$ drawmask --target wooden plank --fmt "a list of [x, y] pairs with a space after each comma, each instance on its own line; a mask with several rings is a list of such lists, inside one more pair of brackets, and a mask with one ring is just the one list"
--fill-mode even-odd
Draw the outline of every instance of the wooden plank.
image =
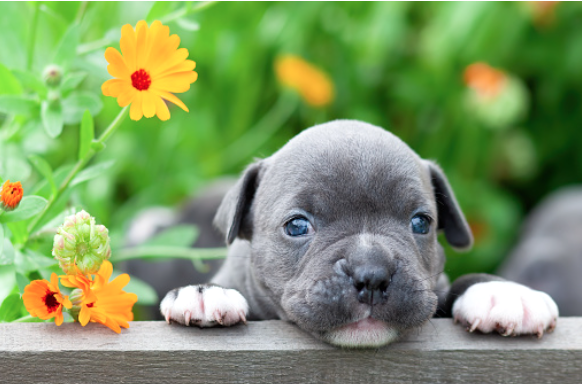
[[36, 323], [20, 324], [0, 324], [0, 383], [100, 383], [229, 383], [448, 383], [577, 383], [582, 383], [582, 318], [561, 318], [555, 332], [540, 339], [533, 337], [504, 338], [497, 335], [468, 334], [462, 327], [453, 325], [451, 319], [435, 319], [398, 342], [378, 350], [353, 350], [337, 349], [314, 339], [291, 324], [279, 321], [252, 322], [247, 325], [228, 328], [202, 329], [168, 325], [162, 322], [133, 322], [130, 329], [118, 335], [98, 324], [91, 324], [86, 327], [70, 323], [57, 327], [53, 324]]

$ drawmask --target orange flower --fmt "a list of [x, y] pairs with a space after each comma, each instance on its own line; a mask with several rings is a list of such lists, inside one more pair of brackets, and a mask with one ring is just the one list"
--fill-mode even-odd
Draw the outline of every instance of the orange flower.
[[50, 282], [46, 280], [35, 280], [25, 287], [24, 293], [22, 297], [26, 308], [30, 315], [45, 320], [55, 317], [55, 322], [57, 326], [61, 325], [63, 321], [62, 307], [64, 306], [69, 309], [72, 305], [67, 296], [62, 297], [58, 284], [58, 278], [56, 274], [52, 273]]
[[121, 54], [117, 49], [109, 47], [105, 52], [105, 57], [109, 64], [107, 70], [115, 79], [107, 80], [102, 86], [102, 91], [105, 96], [116, 97], [119, 105], [123, 107], [131, 104], [130, 115], [131, 120], [139, 120], [144, 116], [148, 118], [156, 115], [163, 121], [170, 119], [170, 113], [164, 100], [174, 103], [188, 113], [188, 108], [172, 93], [180, 93], [188, 91], [191, 83], [197, 80], [198, 74], [194, 72], [195, 62], [187, 59], [189, 50], [182, 48], [178, 49], [180, 38], [176, 35], [169, 35], [169, 26], [165, 26], [159, 21], [154, 21], [149, 28], [144, 20], [137, 22], [135, 30], [131, 25], [127, 24], [122, 27], [120, 44]]
[[13, 209], [17, 207], [21, 200], [23, 196], [23, 189], [20, 181], [15, 182], [11, 184], [9, 179], [3, 185], [2, 189], [0, 193], [0, 199], [6, 208]]
[[277, 59], [275, 65], [275, 70], [278, 78], [281, 83], [297, 91], [308, 104], [317, 107], [322, 107], [331, 103], [334, 97], [334, 89], [332, 81], [327, 74], [298, 56], [290, 55], [285, 55]]
[[477, 92], [482, 98], [489, 99], [495, 98], [501, 91], [506, 83], [507, 77], [504, 72], [494, 68], [485, 63], [478, 62], [468, 66], [464, 72], [464, 80], [467, 86], [468, 86]]
[[78, 320], [84, 327], [89, 321], [100, 323], [108, 327], [117, 333], [120, 333], [120, 327], [129, 328], [129, 321], [133, 320], [132, 306], [137, 302], [137, 295], [125, 292], [121, 289], [128, 284], [130, 279], [129, 275], [123, 274], [115, 278], [113, 281], [109, 282], [112, 272], [112, 264], [106, 260], [101, 266], [94, 279], [87, 277], [80, 273], [76, 275], [67, 275], [61, 276], [61, 284], [68, 287], [81, 289], [82, 293], [79, 302], [74, 302], [75, 306], [79, 306], [80, 310], [78, 316]]

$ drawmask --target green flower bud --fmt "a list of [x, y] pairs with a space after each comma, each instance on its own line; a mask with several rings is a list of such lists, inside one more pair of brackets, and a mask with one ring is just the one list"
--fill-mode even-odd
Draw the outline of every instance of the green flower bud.
[[103, 261], [109, 258], [111, 254], [110, 241], [107, 228], [104, 225], [95, 225], [95, 219], [83, 210], [77, 214], [67, 217], [63, 225], [59, 227], [54, 239], [52, 255], [59, 261], [60, 266], [66, 274], [76, 274], [75, 264], [83, 274], [92, 274], [97, 272]]
[[51, 87], [57, 87], [60, 83], [62, 79], [63, 72], [60, 66], [54, 64], [50, 64], [44, 69], [43, 74], [43, 78], [46, 84]]
[[82, 289], [76, 289], [73, 290], [69, 296], [69, 300], [71, 301], [72, 305], [72, 306], [68, 311], [75, 321], [78, 321], [78, 316], [81, 309], [81, 304], [83, 300], [84, 296], [84, 293]]

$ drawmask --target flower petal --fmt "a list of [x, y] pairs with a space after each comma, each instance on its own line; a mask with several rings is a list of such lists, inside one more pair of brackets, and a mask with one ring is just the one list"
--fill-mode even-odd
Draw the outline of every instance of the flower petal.
[[166, 100], [175, 104], [188, 113], [189, 111], [185, 104], [178, 98], [174, 95], [163, 90], [156, 89], [152, 87], [152, 88], [149, 89], [154, 93], [158, 95], [162, 98]]
[[121, 31], [122, 35], [120, 41], [120, 46], [124, 61], [130, 73], [132, 73], [137, 70], [136, 65], [136, 35], [134, 30], [132, 26], [128, 24], [123, 26]]
[[187, 59], [189, 54], [187, 48], [180, 48], [175, 51], [168, 56], [166, 56], [162, 62], [158, 66], [150, 68], [150, 73], [152, 78], [156, 78], [160, 74], [170, 68], [179, 64]]
[[154, 96], [154, 100], [156, 105], [156, 113], [158, 118], [163, 121], [167, 121], [170, 117], [170, 113], [165, 101], [160, 97], [158, 96]]
[[151, 60], [148, 64], [148, 70], [151, 73], [157, 69], [161, 65], [166, 61], [169, 56], [178, 49], [180, 43], [180, 39], [177, 35], [173, 35], [169, 36], [169, 27], [165, 26], [165, 27], [162, 31], [164, 36], [158, 40], [159, 42], [157, 45], [152, 47], [151, 56]]
[[63, 322], [64, 319], [61, 308], [58, 309], [55, 318], [55, 324], [58, 326], [60, 326]]
[[79, 322], [82, 326], [84, 326], [89, 322], [90, 318], [90, 312], [89, 308], [85, 305], [82, 305], [78, 318]]
[[168, 92], [175, 93], [180, 93], [185, 92], [190, 89], [190, 84], [196, 81], [198, 77], [197, 72], [191, 71], [187, 72], [181, 72], [175, 73], [153, 81], [151, 86], [157, 89], [161, 89]]
[[118, 97], [122, 92], [127, 90], [128, 88], [132, 88], [130, 81], [119, 79], [110, 79], [103, 83], [101, 88], [104, 95], [107, 96]]
[[108, 71], [112, 76], [122, 78], [130, 78], [131, 74], [122, 56], [116, 48], [108, 47], [105, 52], [105, 59], [111, 64], [107, 67]]
[[102, 264], [97, 273], [99, 276], [103, 277], [106, 282], [110, 279], [113, 270], [111, 261], [105, 260], [104, 260]]
[[136, 69], [144, 68], [145, 61], [145, 57], [148, 52], [146, 52], [147, 47], [146, 45], [146, 41], [149, 30], [147, 23], [143, 20], [140, 20], [136, 26]]
[[194, 61], [190, 60], [185, 60], [185, 61], [178, 64], [170, 68], [159, 74], [154, 78], [151, 80], [156, 80], [157, 78], [161, 78], [168, 75], [178, 72], [183, 72], [195, 70], [196, 64]]
[[120, 107], [124, 107], [128, 105], [134, 101], [136, 97], [139, 92], [134, 88], [133, 87], [129, 87], [125, 90], [119, 95], [117, 100]]
[[144, 91], [143, 94], [143, 113], [146, 118], [150, 118], [154, 116], [156, 113], [156, 107], [154, 98], [158, 97], [150, 92]]
[[134, 99], [131, 105], [130, 112], [130, 118], [135, 121], [136, 121], [140, 120], [143, 116], [142, 103], [143, 105], [143, 92], [136, 92], [135, 98]]

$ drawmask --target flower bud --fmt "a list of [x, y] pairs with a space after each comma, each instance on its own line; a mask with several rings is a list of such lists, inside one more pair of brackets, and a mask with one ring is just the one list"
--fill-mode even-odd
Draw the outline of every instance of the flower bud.
[[53, 64], [51, 64], [44, 68], [43, 74], [43, 78], [46, 84], [51, 87], [57, 87], [60, 83], [62, 79], [62, 70], [60, 66]]
[[83, 301], [84, 295], [84, 293], [82, 289], [77, 288], [72, 291], [69, 296], [69, 300], [71, 301], [72, 305], [72, 306], [68, 311], [75, 321], [78, 321], [78, 316], [81, 309], [81, 305]]
[[57, 234], [54, 238], [52, 255], [59, 261], [60, 266], [66, 274], [76, 274], [75, 265], [84, 274], [89, 274], [96, 273], [104, 260], [108, 259], [111, 254], [110, 245], [110, 241], [107, 228], [102, 225], [96, 225], [94, 218], [90, 216], [87, 212], [83, 211], [66, 218], [64, 224], [58, 228]]

